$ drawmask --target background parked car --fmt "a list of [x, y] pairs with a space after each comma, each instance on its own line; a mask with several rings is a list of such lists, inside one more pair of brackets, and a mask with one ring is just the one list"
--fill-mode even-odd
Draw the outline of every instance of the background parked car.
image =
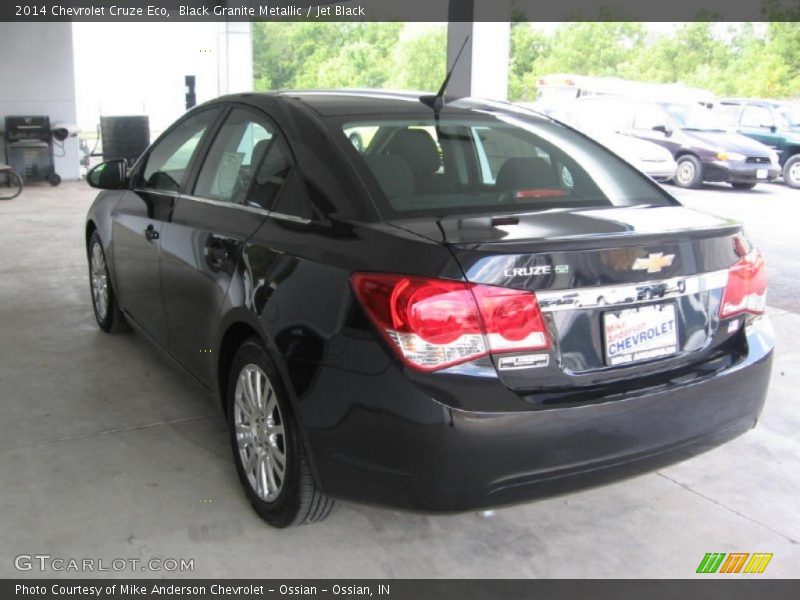
[[677, 170], [673, 181], [680, 187], [697, 188], [704, 182], [727, 182], [738, 189], [751, 189], [759, 182], [771, 181], [781, 175], [777, 154], [765, 145], [735, 132], [712, 112], [695, 104], [687, 104], [647, 101], [608, 96], [582, 98], [576, 101], [583, 120], [604, 123], [606, 127], [658, 144], [671, 152], [677, 163]]
[[708, 108], [714, 105], [716, 98], [715, 94], [708, 90], [690, 87], [675, 83], [660, 83], [644, 82], [613, 77], [604, 77], [569, 74], [549, 74], [539, 78], [537, 82], [537, 103], [556, 106], [564, 102], [578, 98], [596, 96], [621, 96], [643, 100], [666, 101], [700, 105]]
[[675, 176], [677, 165], [671, 152], [657, 144], [628, 135], [617, 132], [591, 119], [582, 118], [582, 111], [573, 109], [575, 102], [547, 112], [549, 115], [579, 130], [593, 138], [655, 180], [661, 182], [669, 181]]
[[800, 105], [789, 103], [766, 100], [746, 99], [722, 99], [715, 110], [741, 133], [770, 147], [778, 153], [780, 165], [782, 166], [784, 181], [793, 188], [800, 188]]

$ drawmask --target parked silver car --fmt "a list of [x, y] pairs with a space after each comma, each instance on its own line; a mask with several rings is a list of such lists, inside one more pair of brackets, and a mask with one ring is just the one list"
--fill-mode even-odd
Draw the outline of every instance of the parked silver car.
[[669, 181], [675, 176], [677, 165], [671, 152], [657, 144], [636, 138], [613, 130], [583, 118], [580, 111], [573, 110], [568, 106], [546, 110], [548, 115], [573, 127], [588, 135], [637, 168], [655, 180], [661, 182]]

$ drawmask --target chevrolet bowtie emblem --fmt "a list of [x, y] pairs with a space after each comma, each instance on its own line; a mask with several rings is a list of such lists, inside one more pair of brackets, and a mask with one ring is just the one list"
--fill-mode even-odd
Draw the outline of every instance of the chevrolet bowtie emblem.
[[663, 268], [671, 266], [676, 255], [670, 254], [656, 253], [643, 257], [637, 258], [634, 262], [632, 268], [634, 270], [645, 270], [649, 273], [655, 273], [660, 272]]

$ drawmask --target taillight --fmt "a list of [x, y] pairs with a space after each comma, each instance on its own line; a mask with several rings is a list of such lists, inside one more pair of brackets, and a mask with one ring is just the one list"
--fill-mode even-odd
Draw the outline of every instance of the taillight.
[[724, 318], [743, 313], [760, 314], [764, 312], [766, 305], [767, 278], [765, 261], [757, 250], [752, 250], [729, 269], [728, 278], [720, 309], [720, 316]]
[[433, 278], [388, 274], [357, 273], [352, 276], [353, 289], [370, 319], [406, 363], [419, 370], [432, 371], [495, 353], [548, 348], [549, 344], [544, 321], [534, 294], [530, 292]]

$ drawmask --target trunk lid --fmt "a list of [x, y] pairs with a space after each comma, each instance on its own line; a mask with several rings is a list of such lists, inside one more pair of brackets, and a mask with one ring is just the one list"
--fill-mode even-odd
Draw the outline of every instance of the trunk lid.
[[470, 282], [534, 291], [549, 328], [550, 350], [497, 355], [492, 359], [503, 382], [513, 389], [521, 391], [593, 386], [657, 371], [674, 371], [713, 355], [736, 331], [720, 328], [718, 313], [729, 267], [739, 259], [734, 239], [742, 230], [737, 223], [680, 207], [640, 207], [556, 210], [527, 214], [396, 222], [396, 226], [447, 244]]

